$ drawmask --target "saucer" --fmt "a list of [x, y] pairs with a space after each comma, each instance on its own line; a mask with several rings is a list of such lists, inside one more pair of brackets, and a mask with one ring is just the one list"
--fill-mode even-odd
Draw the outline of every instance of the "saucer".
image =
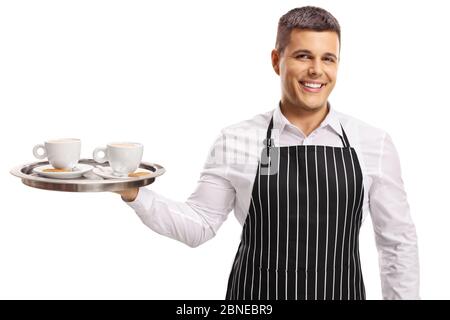
[[48, 177], [46, 178], [63, 179], [70, 179], [79, 178], [83, 176], [83, 175], [93, 169], [93, 166], [85, 164], [79, 164], [81, 163], [77, 164], [73, 171], [65, 172], [45, 172], [46, 169], [54, 169], [52, 165], [45, 165], [37, 167], [33, 169], [33, 172], [41, 176]]
[[[152, 177], [152, 172], [147, 170], [141, 169], [139, 169], [135, 172], [130, 175], [137, 174], [142, 174], [144, 175], [132, 176], [117, 176], [113, 174], [113, 169], [109, 166], [103, 166], [105, 167], [100, 166], [96, 166], [93, 170], [92, 172], [99, 176], [104, 178], [107, 179], [115, 179], [128, 180], [138, 178], [147, 177]], [[143, 174], [145, 173], [149, 173], [147, 175]]]

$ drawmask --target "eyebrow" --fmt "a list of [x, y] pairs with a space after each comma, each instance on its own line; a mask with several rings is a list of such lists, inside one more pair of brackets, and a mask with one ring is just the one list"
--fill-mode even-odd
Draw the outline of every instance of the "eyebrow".
[[[300, 49], [295, 51], [294, 50], [293, 55], [301, 54], [299, 53], [301, 53], [313, 55], [311, 54], [313, 53], [309, 50], [304, 49]], [[337, 56], [336, 55], [332, 53], [327, 52], [323, 55], [326, 56], [332, 57], [337, 60]]]

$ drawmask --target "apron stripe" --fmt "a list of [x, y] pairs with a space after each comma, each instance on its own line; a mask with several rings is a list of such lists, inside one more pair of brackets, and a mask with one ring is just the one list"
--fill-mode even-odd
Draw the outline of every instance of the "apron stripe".
[[248, 230], [250, 227], [250, 218], [249, 221], [249, 228], [243, 232], [243, 244], [244, 244], [240, 260], [239, 266], [239, 270], [237, 280], [237, 294], [236, 299], [242, 299], [240, 295], [240, 292], [242, 295], [242, 285], [241, 280], [242, 270], [242, 266], [244, 262], [245, 252], [247, 251], [248, 245], [247, 236]]
[[309, 197], [309, 176], [310, 170], [308, 170], [308, 155], [307, 157], [308, 146], [305, 146], [304, 151], [305, 149], [305, 163], [306, 171], [305, 169], [306, 175], [306, 211], [306, 224], [305, 222], [306, 230], [306, 238], [305, 269], [305, 300], [308, 300], [308, 279], [310, 275], [308, 274], [309, 252], [310, 254], [309, 232], [310, 222], [309, 224], [310, 216], [310, 211], [309, 206], [310, 208]]
[[[280, 193], [280, 183], [279, 179], [282, 174], [277, 174], [276, 187], [276, 196], [277, 194], [275, 217], [270, 217], [275, 220], [276, 218], [276, 227], [272, 233], [274, 235], [273, 240], [274, 242], [276, 239], [276, 244], [273, 249], [274, 259], [273, 266], [275, 270], [279, 270], [279, 262], [280, 240], [280, 214], [281, 216], [280, 207], [280, 201], [279, 197]], [[278, 276], [279, 272], [275, 272], [275, 277], [272, 281], [272, 287], [268, 288], [268, 299], [278, 299]], [[278, 172], [280, 172], [279, 160], [277, 161], [278, 167]], [[274, 296], [270, 296], [269, 292], [273, 294]], [[270, 268], [273, 270], [271, 265]], [[268, 273], [269, 276], [269, 270]], [[279, 152], [278, 155], [279, 157]]]
[[341, 285], [340, 290], [340, 299], [348, 300], [348, 287], [347, 278], [348, 280], [349, 267], [346, 262], [347, 262], [347, 257], [349, 253], [349, 245], [350, 247], [349, 238], [349, 225], [350, 219], [347, 219], [348, 215], [349, 200], [348, 189], [349, 181], [348, 179], [346, 159], [347, 153], [343, 151], [347, 149], [340, 149], [340, 153], [342, 164], [342, 169], [344, 177], [344, 188], [343, 186], [344, 194], [344, 199], [343, 204], [344, 208], [343, 221], [343, 229], [342, 244], [340, 262], [341, 260], [341, 277], [340, 281]]
[[[243, 291], [242, 298], [245, 299], [250, 299], [248, 298], [248, 294], [247, 287], [248, 287], [247, 282], [250, 281], [250, 276], [249, 274], [250, 270], [248, 269], [250, 253], [254, 251], [251, 251], [251, 243], [252, 229], [254, 224], [253, 219], [253, 215], [249, 215], [249, 227], [247, 230], [247, 242], [246, 240], [247, 248], [247, 253], [245, 265], [245, 274], [243, 284]], [[251, 202], [253, 203], [252, 199]]]
[[[353, 299], [357, 298], [354, 295], [356, 291], [355, 274], [356, 274], [355, 270], [356, 266], [354, 253], [355, 245], [354, 247], [355, 239], [355, 229], [353, 225], [354, 221], [356, 223], [353, 218], [355, 218], [351, 215], [350, 229], [351, 235], [350, 243], [351, 253], [348, 257], [348, 264], [351, 268], [348, 277], [348, 291], [352, 293], [347, 299]], [[350, 155], [352, 168], [353, 188], [353, 199], [352, 208], [351, 212], [354, 212], [356, 201], [357, 190], [356, 189], [356, 176], [352, 153], [350, 150]], [[353, 290], [350, 289], [350, 284], [353, 283]], [[352, 255], [352, 262], [350, 260]], [[351, 279], [353, 280], [351, 283]]]
[[296, 235], [295, 244], [296, 242], [296, 249], [295, 251], [296, 255], [295, 264], [296, 262], [295, 269], [295, 300], [299, 300], [298, 291], [298, 275], [300, 271], [298, 267], [299, 267], [299, 232], [300, 220], [299, 195], [300, 191], [299, 190], [299, 170], [298, 165], [299, 161], [298, 152], [298, 148], [295, 148], [296, 158], [296, 218], [297, 222]]
[[[284, 299], [288, 300], [288, 284], [289, 276], [288, 272], [289, 252], [289, 238], [290, 218], [289, 214], [290, 210], [290, 194], [289, 192], [290, 188], [289, 183], [290, 183], [289, 179], [290, 175], [290, 153], [288, 149], [287, 156], [287, 171], [286, 194], [286, 202], [287, 207], [285, 212], [283, 215], [286, 221], [286, 242], [285, 254], [286, 258], [284, 262], [284, 273], [281, 274], [285, 277], [284, 286]], [[283, 270], [280, 267], [279, 270]]]
[[251, 216], [249, 216], [249, 227], [246, 231], [245, 236], [246, 234], [245, 241], [246, 247], [245, 245], [246, 253], [243, 255], [247, 257], [243, 260], [243, 265], [245, 266], [240, 267], [244, 270], [243, 279], [241, 285], [242, 291], [241, 295], [241, 299], [246, 299], [246, 290], [248, 265], [248, 261], [250, 250], [250, 239], [249, 241], [251, 227], [252, 225]]
[[336, 233], [336, 225], [337, 203], [338, 200], [336, 188], [337, 184], [336, 171], [336, 166], [333, 148], [325, 148], [325, 157], [327, 160], [325, 168], [326, 175], [327, 195], [327, 240], [327, 261], [325, 270], [327, 277], [325, 283], [326, 294], [324, 299], [333, 299], [335, 276], [335, 267]]
[[328, 197], [325, 171], [326, 173], [326, 164], [324, 156], [325, 150], [325, 146], [315, 146], [315, 152], [316, 164], [315, 175], [317, 200], [316, 203], [317, 208], [315, 221], [316, 225], [316, 257], [315, 266], [316, 274], [315, 272], [316, 279], [314, 299], [324, 300], [325, 277], [327, 254], [326, 246], [327, 242], [327, 209]]
[[305, 186], [307, 182], [307, 176], [305, 171], [303, 170], [300, 171], [300, 168], [305, 168], [306, 162], [305, 152], [300, 149], [298, 153], [299, 155], [299, 165], [300, 163], [299, 172], [300, 176], [299, 181], [299, 195], [298, 199], [299, 205], [299, 216], [298, 216], [300, 228], [298, 242], [299, 242], [298, 251], [299, 267], [298, 272], [298, 280], [297, 284], [299, 292], [298, 293], [298, 299], [306, 300], [306, 283], [307, 267], [306, 263], [307, 259], [307, 249], [306, 251], [307, 240], [307, 189]]
[[[269, 271], [271, 248], [271, 229], [273, 229], [273, 220], [270, 215], [274, 212], [273, 204], [277, 205], [276, 204], [276, 193], [275, 196], [273, 191], [277, 189], [273, 187], [274, 181], [276, 184], [276, 176], [267, 175], [267, 193], [266, 197], [267, 201], [267, 208], [266, 213], [264, 216], [265, 220], [264, 223], [265, 229], [265, 233], [263, 233], [267, 236], [263, 238], [267, 244], [265, 245], [267, 254], [263, 256], [263, 265], [261, 266], [263, 269], [263, 274], [261, 286], [262, 286], [262, 299], [269, 300], [269, 288], [270, 282]], [[269, 161], [271, 161], [271, 157], [269, 157]]]
[[[256, 246], [257, 227], [257, 223], [255, 223], [254, 223], [253, 236], [254, 234], [253, 253], [253, 262], [252, 266], [256, 265], [255, 264]], [[252, 267], [252, 279], [250, 293], [250, 299], [252, 300], [254, 299], [253, 290], [253, 289], [255, 285], [255, 269], [256, 268]], [[252, 215], [254, 219], [255, 222], [256, 216], [255, 218], [256, 212], [254, 201], [252, 196], [251, 202], [253, 209], [253, 211]]]
[[326, 153], [327, 148], [323, 148], [324, 165], [325, 177], [326, 193], [325, 191], [326, 201], [326, 213], [325, 242], [325, 248], [324, 271], [324, 278], [323, 295], [323, 299], [327, 299], [327, 277], [328, 261], [328, 257], [329, 225], [329, 221], [330, 217], [329, 212], [329, 189], [328, 175], [327, 158], [327, 151]]
[[[358, 207], [357, 212], [359, 212], [359, 217], [357, 214], [358, 222], [358, 227], [356, 233], [355, 245], [357, 249], [359, 246], [359, 234], [360, 228], [362, 224], [362, 220], [363, 216], [362, 215], [363, 211], [362, 209], [363, 203], [364, 191], [362, 182], [361, 181], [361, 187], [359, 204]], [[365, 299], [365, 290], [362, 275], [361, 265], [358, 262], [357, 269], [357, 273], [358, 279], [356, 283], [358, 284], [359, 289], [358, 291], [359, 295], [359, 299]], [[356, 249], [355, 252], [357, 256], [357, 261], [359, 262], [360, 260], [359, 250]], [[361, 180], [362, 181], [362, 177], [361, 175]]]
[[[267, 180], [268, 176], [264, 176], [259, 175], [258, 180], [259, 178], [258, 191], [260, 210], [260, 221], [261, 225], [260, 234], [260, 249], [259, 247], [260, 255], [260, 262], [258, 266], [259, 271], [259, 275], [258, 296], [258, 300], [262, 299], [261, 298], [261, 289], [262, 269], [261, 271], [262, 265], [262, 259], [264, 247], [263, 237], [264, 231], [264, 227], [263, 222], [264, 224], [263, 213], [263, 206], [261, 199], [262, 191], [264, 191], [264, 188], [261, 192], [261, 186], [262, 184], [261, 179], [265, 184], [266, 185], [267, 184]], [[265, 208], [265, 212], [267, 212], [267, 208]], [[267, 199], [267, 194], [265, 196]]]
[[338, 174], [336, 160], [336, 155], [335, 153], [336, 149], [333, 149], [334, 174], [336, 181], [336, 186], [335, 184], [336, 192], [336, 199], [335, 214], [336, 212], [335, 229], [334, 249], [333, 256], [333, 266], [332, 271], [333, 269], [332, 292], [332, 298], [330, 299], [337, 299], [337, 297], [335, 297], [336, 287], [335, 289], [336, 283], [336, 257], [338, 238], [339, 215], [339, 189]]
[[320, 201], [320, 197], [318, 179], [318, 175], [317, 154], [317, 146], [315, 146], [315, 153], [314, 151], [315, 159], [315, 174], [316, 196], [316, 227], [315, 248], [316, 246], [315, 255], [315, 275], [314, 273], [315, 278], [314, 295], [314, 299], [317, 300], [318, 282], [318, 265], [319, 247], [318, 249], [319, 241], [319, 211], [320, 207], [319, 205]]

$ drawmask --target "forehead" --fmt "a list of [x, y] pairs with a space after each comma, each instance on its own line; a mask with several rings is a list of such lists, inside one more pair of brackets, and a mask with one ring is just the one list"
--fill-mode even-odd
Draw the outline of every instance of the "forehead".
[[285, 49], [286, 53], [288, 54], [301, 49], [310, 51], [313, 53], [321, 54], [326, 52], [335, 54], [337, 57], [339, 52], [339, 39], [337, 33], [333, 31], [318, 31], [299, 29], [293, 29], [290, 34], [290, 40], [288, 44]]

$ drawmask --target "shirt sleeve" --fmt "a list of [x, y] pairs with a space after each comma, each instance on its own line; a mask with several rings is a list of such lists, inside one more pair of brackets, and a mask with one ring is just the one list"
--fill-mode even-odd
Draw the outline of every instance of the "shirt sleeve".
[[419, 299], [419, 265], [416, 230], [410, 214], [410, 210], [402, 178], [399, 157], [390, 135], [385, 134], [379, 165], [379, 172], [375, 177], [369, 193], [369, 206], [375, 234], [376, 243], [379, 255], [380, 270], [383, 298], [391, 300], [396, 299]]
[[233, 208], [235, 199], [235, 191], [227, 177], [227, 166], [217, 156], [217, 150], [222, 150], [222, 136], [218, 137], [210, 151], [195, 190], [185, 202], [175, 201], [146, 188], [140, 188], [137, 198], [132, 202], [126, 203], [133, 208], [144, 224], [157, 233], [182, 242], [191, 247], [196, 247], [215, 236], [219, 228]]

